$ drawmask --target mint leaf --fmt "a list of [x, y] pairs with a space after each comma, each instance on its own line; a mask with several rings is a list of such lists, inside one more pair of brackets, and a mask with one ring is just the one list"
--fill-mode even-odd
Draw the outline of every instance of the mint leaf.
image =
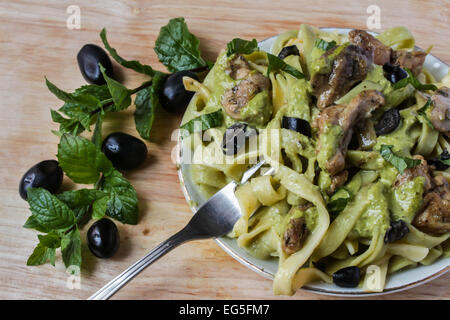
[[316, 47], [324, 51], [327, 51], [335, 47], [336, 47], [337, 43], [334, 40], [330, 42], [328, 42], [322, 39], [316, 39], [315, 42], [315, 47]]
[[27, 220], [23, 226], [24, 228], [33, 229], [43, 233], [47, 233], [51, 231], [50, 229], [45, 226], [40, 224], [32, 214]]
[[257, 50], [258, 50], [258, 44], [256, 39], [251, 40], [253, 41], [244, 40], [239, 38], [236, 38], [227, 44], [227, 56], [230, 56], [235, 53], [240, 54], [249, 54]]
[[106, 213], [108, 203], [110, 199], [108, 196], [103, 196], [105, 197], [100, 198], [93, 203], [92, 212], [92, 218], [97, 220], [103, 218]]
[[110, 175], [105, 177], [103, 184], [103, 190], [109, 193], [109, 198], [107, 204], [106, 214], [111, 217], [123, 223], [130, 224], [137, 224], [139, 211], [138, 208], [138, 202], [137, 195], [135, 190], [128, 180], [124, 178], [120, 172], [114, 170]]
[[67, 205], [73, 212], [76, 218], [77, 223], [80, 223], [81, 218], [87, 213], [91, 205], [97, 200], [107, 196], [107, 193], [103, 191], [94, 189], [78, 189], [80, 190], [66, 191], [55, 196]]
[[155, 47], [154, 49], [159, 59], [167, 68], [171, 72], [194, 69], [208, 64], [201, 58], [199, 48], [199, 40], [194, 34], [190, 33], [183, 17], [177, 18], [171, 19], [167, 25], [162, 27], [155, 43]]
[[37, 224], [46, 228], [49, 230], [66, 230], [75, 224], [75, 218], [74, 214], [66, 204], [61, 201], [55, 196], [48, 191], [42, 188], [30, 188], [28, 191], [28, 196], [27, 200], [34, 219]]
[[78, 121], [73, 119], [69, 119], [65, 118], [60, 114], [57, 111], [51, 110], [51, 116], [53, 121], [60, 124], [59, 131], [60, 132], [53, 132], [57, 135], [60, 136], [65, 133], [68, 133], [74, 135], [78, 135], [84, 131], [85, 129], [83, 125]]
[[279, 71], [277, 70], [283, 71], [298, 79], [302, 79], [304, 78], [304, 74], [295, 68], [291, 66], [278, 57], [267, 52], [268, 62], [267, 76], [269, 76], [270, 72]]
[[380, 153], [384, 160], [385, 160], [390, 163], [396, 168], [399, 170], [400, 174], [404, 174], [403, 173], [406, 168], [412, 168], [420, 164], [421, 160], [404, 157], [399, 156], [393, 153], [392, 149], [393, 145], [381, 145], [380, 152]]
[[67, 103], [71, 103], [83, 106], [89, 108], [97, 108], [100, 102], [100, 100], [94, 96], [90, 94], [82, 94], [79, 92], [75, 94], [68, 93], [58, 88], [45, 77], [47, 88], [58, 98], [63, 101]]
[[102, 129], [103, 121], [105, 116], [105, 112], [103, 110], [98, 114], [97, 118], [96, 123], [93, 134], [91, 140], [94, 145], [99, 149], [101, 149], [102, 141]]
[[422, 84], [412, 73], [410, 69], [406, 68], [404, 68], [407, 73], [408, 73], [408, 77], [404, 78], [397, 82], [392, 85], [394, 89], [399, 89], [404, 87], [410, 84], [416, 89], [420, 91], [430, 90], [434, 91], [438, 89], [437, 88], [436, 86], [432, 84]]
[[106, 175], [111, 173], [114, 169], [111, 163], [101, 151], [91, 142], [85, 138], [68, 134], [64, 134], [61, 138], [58, 148], [58, 153], [57, 155], [60, 166], [69, 178], [78, 183], [91, 184], [96, 182], [99, 178], [101, 171]]
[[113, 58], [113, 59], [121, 65], [125, 67], [133, 70], [139, 73], [145, 74], [153, 77], [155, 72], [154, 71], [150, 66], [141, 64], [139, 61], [135, 60], [126, 60], [119, 56], [116, 50], [110, 46], [107, 40], [106, 32], [106, 28], [103, 28], [100, 34], [100, 36], [105, 47], [105, 48], [108, 52]]
[[116, 111], [120, 111], [125, 109], [131, 105], [131, 90], [127, 89], [127, 88], [117, 81], [111, 78], [106, 75], [104, 67], [100, 63], [99, 65], [100, 69], [104, 78], [106, 82], [114, 103]]
[[61, 240], [61, 246], [62, 258], [64, 263], [67, 268], [73, 265], [80, 267], [82, 259], [81, 252], [81, 237], [78, 228], [76, 228], [71, 231], [63, 236]]
[[107, 85], [106, 84], [100, 85], [91, 84], [87, 85], [84, 85], [79, 88], [76, 89], [72, 94], [76, 96], [83, 95], [90, 95], [95, 97], [99, 100], [101, 101], [106, 100], [111, 98], [111, 94], [110, 93]]
[[27, 266], [41, 265], [44, 264], [48, 261], [54, 266], [55, 264], [55, 255], [56, 249], [52, 248], [49, 248], [39, 243], [35, 248], [33, 252], [30, 256], [27, 261]]
[[418, 114], [429, 127], [434, 130], [434, 127], [431, 121], [428, 116], [427, 112], [431, 104], [431, 99], [429, 98], [425, 104], [424, 106], [417, 110], [417, 112]]
[[184, 124], [179, 128], [183, 129], [181, 133], [182, 137], [188, 136], [193, 133], [199, 131], [203, 131], [212, 128], [221, 126], [223, 121], [223, 115], [221, 110], [219, 110], [214, 112], [207, 114], [202, 115], [191, 120]]
[[149, 139], [151, 129], [153, 124], [155, 109], [160, 107], [159, 95], [162, 90], [165, 78], [165, 75], [159, 72], [157, 72], [152, 80], [152, 86], [146, 88], [139, 91], [136, 96], [135, 100], [136, 110], [134, 116], [136, 128], [142, 138]]
[[338, 198], [336, 199], [331, 201], [327, 204], [327, 208], [332, 219], [335, 219], [340, 212], [344, 210], [347, 205], [350, 198]]

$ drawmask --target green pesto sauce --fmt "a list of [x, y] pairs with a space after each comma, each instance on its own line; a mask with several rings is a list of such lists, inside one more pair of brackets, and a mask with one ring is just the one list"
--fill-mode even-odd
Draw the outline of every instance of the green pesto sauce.
[[[327, 56], [321, 55], [317, 58], [311, 62], [311, 78], [314, 74], [318, 73], [323, 74], [327, 74], [331, 72], [332, 70], [333, 63], [336, 57], [346, 48], [348, 44], [346, 43], [336, 48], [332, 53]], [[312, 53], [315, 56], [319, 55], [319, 51], [323, 54], [323, 51], [319, 49], [319, 50], [314, 50], [313, 48]]]
[[323, 133], [320, 134], [319, 138], [319, 142], [320, 148], [317, 157], [319, 167], [325, 170], [326, 162], [333, 156], [334, 156], [339, 146], [340, 139], [343, 133], [342, 127], [336, 125], [332, 125], [326, 127]]
[[246, 106], [241, 109], [240, 113], [242, 120], [250, 124], [258, 127], [262, 127], [269, 121], [272, 114], [272, 107], [271, 100], [269, 96], [269, 92], [267, 90], [260, 92], [250, 100]]
[[284, 231], [289, 224], [290, 220], [292, 219], [304, 217], [306, 223], [307, 229], [311, 232], [314, 230], [317, 225], [318, 215], [317, 208], [315, 207], [311, 207], [306, 210], [301, 210], [299, 207], [293, 206], [289, 212], [284, 218], [281, 224], [280, 223], [281, 231], [282, 231], [281, 236], [284, 232]]
[[414, 179], [410, 181], [404, 183], [395, 189], [390, 194], [390, 207], [393, 220], [403, 220], [406, 222], [411, 223], [414, 218], [415, 214], [420, 208], [422, 206], [423, 198], [424, 187], [425, 177], [419, 176]]
[[376, 226], [381, 226], [383, 234], [389, 227], [389, 209], [388, 202], [383, 192], [384, 187], [382, 183], [378, 182], [369, 187], [368, 194], [369, 204], [366, 210], [365, 210], [357, 221], [350, 235], [351, 238], [368, 238], [372, 237], [373, 232]]

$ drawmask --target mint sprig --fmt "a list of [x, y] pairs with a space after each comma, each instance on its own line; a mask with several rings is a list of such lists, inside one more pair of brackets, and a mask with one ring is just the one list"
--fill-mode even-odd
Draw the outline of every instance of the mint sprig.
[[233, 54], [249, 54], [257, 50], [258, 50], [258, 43], [256, 39], [254, 39], [251, 41], [246, 40], [238, 38], [235, 38], [227, 44], [227, 56], [231, 56]]
[[279, 71], [283, 71], [298, 79], [302, 79], [305, 78], [304, 74], [278, 57], [269, 53], [267, 53], [268, 63], [267, 76], [269, 76], [270, 72]]

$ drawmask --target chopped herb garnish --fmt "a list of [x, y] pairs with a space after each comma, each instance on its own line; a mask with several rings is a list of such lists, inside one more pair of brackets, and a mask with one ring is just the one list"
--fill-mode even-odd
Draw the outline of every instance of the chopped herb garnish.
[[267, 52], [268, 62], [267, 76], [269, 76], [270, 72], [279, 71], [283, 71], [298, 79], [302, 79], [305, 78], [304, 74], [295, 68], [288, 64], [278, 57]]
[[403, 174], [404, 170], [407, 168], [412, 168], [420, 164], [421, 160], [404, 157], [396, 155], [392, 150], [393, 145], [382, 145], [380, 151], [380, 153], [384, 160], [385, 160], [390, 163], [396, 168], [398, 169], [401, 174]]
[[331, 49], [332, 49], [337, 46], [337, 45], [336, 41], [332, 40], [333, 41], [328, 42], [322, 39], [316, 39], [315, 43], [315, 47], [316, 47], [322, 50], [327, 51]]
[[227, 44], [227, 56], [230, 56], [235, 53], [240, 54], [249, 54], [257, 50], [258, 50], [258, 44], [256, 39], [251, 40], [253, 41], [244, 40], [239, 38], [236, 38]]
[[427, 112], [429, 108], [431, 105], [431, 99], [429, 98], [424, 106], [417, 110], [418, 115], [420, 116], [431, 129], [434, 129], [434, 127], [431, 121], [428, 116]]
[[438, 89], [437, 88], [436, 86], [432, 84], [422, 84], [412, 73], [408, 68], [404, 68], [407, 73], [408, 73], [408, 77], [405, 78], [393, 84], [393, 88], [395, 89], [399, 89], [404, 87], [410, 84], [416, 89], [420, 91], [430, 90], [434, 91]]
[[182, 129], [181, 134], [182, 137], [186, 137], [195, 132], [200, 132], [212, 128], [221, 126], [223, 121], [223, 115], [221, 110], [219, 110], [214, 112], [207, 114], [202, 115], [191, 120], [184, 124], [180, 128]]

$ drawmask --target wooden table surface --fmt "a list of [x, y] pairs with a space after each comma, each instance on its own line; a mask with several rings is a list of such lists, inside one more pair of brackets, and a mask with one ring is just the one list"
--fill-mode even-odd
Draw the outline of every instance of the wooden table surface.
[[[0, 280], [0, 299], [85, 299], [157, 244], [184, 226], [191, 215], [180, 187], [175, 166], [171, 161], [170, 155], [175, 142], [169, 137], [180, 121], [180, 117], [169, 114], [163, 110], [158, 111], [148, 146], [150, 155], [143, 168], [126, 174], [136, 188], [140, 200], [141, 216], [138, 226], [119, 225], [121, 246], [116, 256], [108, 260], [97, 259], [89, 253], [83, 232], [83, 261], [81, 289], [67, 289], [66, 284], [67, 276], [59, 258], [55, 269], [50, 265], [27, 267], [26, 261], [37, 242], [36, 232], [21, 227], [29, 215], [28, 204], [20, 198], [17, 191], [20, 178], [29, 167], [42, 160], [55, 158], [58, 140], [49, 130], [58, 128], [50, 119], [50, 108], [56, 109], [61, 104], [45, 87], [44, 76], [68, 92], [84, 84], [76, 62], [76, 53], [86, 43], [101, 44], [98, 34], [103, 27], [107, 27], [111, 44], [127, 59], [137, 59], [158, 69], [164, 70], [152, 49], [160, 28], [172, 17], [184, 16], [191, 31], [200, 38], [202, 51], [205, 58], [213, 60], [221, 48], [234, 37], [264, 39], [289, 29], [299, 28], [300, 23], [331, 27], [366, 28], [367, 7], [375, 2], [371, 0], [353, 1], [305, 1], [301, 0], [279, 1], [264, 0], [254, 1], [195, 0], [177, 1], [170, 0], [158, 1], [20, 1], [0, 0]], [[189, 243], [176, 249], [146, 270], [117, 294], [115, 299], [335, 299], [300, 290], [292, 297], [273, 297], [271, 282], [246, 268], [222, 251], [212, 239]], [[381, 31], [400, 24], [408, 27], [415, 36], [417, 44], [423, 48], [434, 45], [432, 52], [446, 63], [450, 63], [449, 37], [450, 5], [449, 0], [376, 1], [381, 10]], [[450, 299], [450, 272], [438, 279], [408, 291], [379, 297], [376, 299]], [[103, 134], [119, 130], [136, 135], [131, 109], [108, 118]], [[68, 5], [78, 5], [81, 10], [81, 29], [70, 30], [66, 26]], [[130, 88], [138, 86], [144, 77], [130, 71], [123, 71], [124, 84]], [[65, 177], [64, 189], [74, 188], [73, 184]]]

